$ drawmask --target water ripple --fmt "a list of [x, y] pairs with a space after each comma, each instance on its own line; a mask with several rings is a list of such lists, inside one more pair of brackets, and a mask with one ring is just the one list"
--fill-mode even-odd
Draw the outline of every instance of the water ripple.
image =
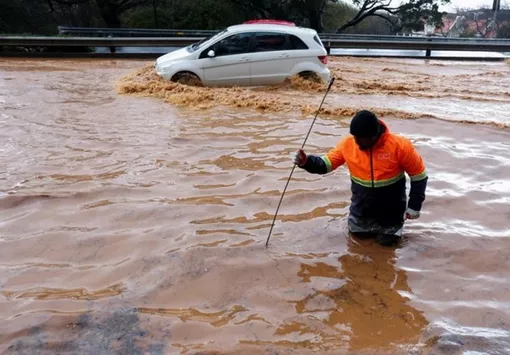
[[113, 60], [37, 60], [0, 59], [0, 165], [0, 239], [0, 317], [9, 321], [0, 324], [0, 352], [27, 353], [81, 352], [92, 353], [151, 353], [195, 352], [250, 353], [267, 352], [334, 353], [508, 353], [510, 321], [507, 275], [510, 243], [510, 197], [509, 90], [510, 66], [503, 63], [458, 63], [396, 59], [331, 58], [331, 68], [338, 79], [311, 131], [305, 150], [310, 153], [323, 154], [349, 133], [349, 119], [359, 108], [372, 108], [393, 131], [409, 137], [424, 159], [430, 179], [420, 220], [406, 222], [403, 243], [395, 248], [384, 248], [371, 241], [358, 241], [348, 236], [346, 219], [351, 199], [350, 180], [345, 167], [321, 177], [296, 169], [280, 209], [268, 250], [264, 246], [275, 211], [292, 166], [291, 155], [301, 144], [324, 92], [324, 86], [296, 79], [270, 88], [196, 88], [162, 82], [144, 62]]

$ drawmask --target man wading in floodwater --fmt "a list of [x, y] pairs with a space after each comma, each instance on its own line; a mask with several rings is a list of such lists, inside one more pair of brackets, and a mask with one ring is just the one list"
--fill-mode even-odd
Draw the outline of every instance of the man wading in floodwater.
[[[357, 113], [352, 120], [350, 126], [350, 136], [342, 140], [326, 154], [321, 156], [307, 155], [300, 148], [294, 155], [293, 160], [296, 165], [310, 173], [319, 174], [326, 174], [346, 163], [350, 173], [352, 194], [348, 226], [350, 233], [357, 237], [375, 237], [378, 242], [383, 245], [392, 245], [398, 242], [402, 235], [402, 231], [405, 219], [419, 219], [428, 179], [423, 161], [409, 139], [391, 133], [385, 123], [378, 119], [372, 112], [364, 110]], [[408, 204], [406, 197], [406, 181], [404, 171], [410, 176], [411, 186]]]

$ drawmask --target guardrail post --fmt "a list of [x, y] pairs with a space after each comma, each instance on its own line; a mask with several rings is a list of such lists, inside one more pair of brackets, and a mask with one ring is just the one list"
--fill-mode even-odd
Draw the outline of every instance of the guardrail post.
[[[431, 57], [431, 50], [432, 49], [428, 48], [426, 50], [426, 55], [427, 59], [429, 57]], [[430, 36], [427, 40], [427, 42], [431, 42], [432, 40]]]
[[[115, 46], [111, 46], [109, 47], [110, 51], [110, 54], [112, 54], [116, 53], [116, 48]], [[108, 36], [108, 38], [112, 38], [113, 37], [110, 33]]]

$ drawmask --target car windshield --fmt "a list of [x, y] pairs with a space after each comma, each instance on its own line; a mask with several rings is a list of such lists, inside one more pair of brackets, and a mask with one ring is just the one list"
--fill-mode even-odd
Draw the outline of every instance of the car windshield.
[[228, 31], [229, 30], [225, 29], [221, 31], [212, 36], [209, 36], [187, 47], [189, 52], [193, 52], [197, 50], [202, 47], [204, 43], [210, 40], [213, 40], [224, 34], [224, 33]]

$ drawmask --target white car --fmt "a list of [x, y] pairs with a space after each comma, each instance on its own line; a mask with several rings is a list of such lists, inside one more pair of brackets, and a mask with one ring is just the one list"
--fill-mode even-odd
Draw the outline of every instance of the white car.
[[158, 58], [154, 64], [157, 74], [167, 80], [182, 82], [197, 81], [205, 86], [257, 86], [277, 84], [294, 75], [310, 76], [314, 73], [326, 82], [330, 79], [330, 71], [327, 66], [327, 52], [316, 31], [309, 28], [299, 27], [286, 21], [250, 21], [246, 23], [229, 27], [211, 37], [191, 45], [166, 54]]

